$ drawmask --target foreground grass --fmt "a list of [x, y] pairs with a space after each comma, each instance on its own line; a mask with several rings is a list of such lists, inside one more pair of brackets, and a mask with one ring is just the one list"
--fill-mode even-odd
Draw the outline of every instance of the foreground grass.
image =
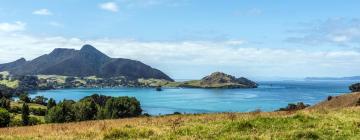
[[346, 108], [332, 111], [324, 110], [308, 110], [296, 112], [250, 113], [231, 113], [215, 114], [193, 115], [180, 115], [157, 117], [149, 117], [128, 119], [93, 121], [64, 124], [50, 124], [27, 127], [4, 128], [0, 129], [0, 139], [360, 139], [360, 108]]

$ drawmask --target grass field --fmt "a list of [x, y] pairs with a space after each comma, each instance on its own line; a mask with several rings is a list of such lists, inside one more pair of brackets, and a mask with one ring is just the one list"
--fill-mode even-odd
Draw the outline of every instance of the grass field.
[[47, 124], [35, 126], [25, 127], [4, 128], [0, 129], [0, 139], [327, 139], [360, 139], [360, 108], [356, 107], [332, 110], [306, 110], [295, 112], [283, 112], [261, 113], [257, 112], [251, 113], [229, 113], [215, 114], [193, 115], [180, 115], [156, 117], [149, 117], [126, 119], [80, 122], [79, 123], [57, 124]]

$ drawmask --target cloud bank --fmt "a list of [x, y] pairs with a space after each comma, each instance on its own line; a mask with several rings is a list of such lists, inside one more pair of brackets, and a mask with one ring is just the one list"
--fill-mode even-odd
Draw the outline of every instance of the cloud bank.
[[103, 3], [99, 5], [100, 8], [104, 10], [106, 10], [112, 12], [118, 12], [118, 5], [114, 2], [106, 2], [108, 3]]

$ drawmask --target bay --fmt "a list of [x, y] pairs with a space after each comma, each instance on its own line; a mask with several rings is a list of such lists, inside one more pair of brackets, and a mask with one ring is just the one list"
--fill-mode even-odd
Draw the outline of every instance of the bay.
[[30, 97], [40, 96], [44, 96], [48, 98], [52, 98], [58, 101], [65, 99], [78, 100], [86, 96], [94, 94], [98, 94], [117, 97], [120, 96], [125, 96], [136, 97], [141, 103], [144, 113], [148, 113], [152, 115], [169, 114], [176, 112], [187, 113], [203, 113], [226, 112], [250, 112], [259, 109], [262, 111], [273, 111], [285, 106], [289, 103], [303, 102], [312, 105], [324, 100], [329, 96], [333, 96], [350, 92], [348, 86], [357, 81], [265, 81], [263, 82], [259, 82], [259, 88], [253, 89], [206, 89], [184, 88], [164, 88], [163, 91], [157, 91], [153, 88], [103, 88], [81, 89], [63, 89], [40, 91], [32, 91]]

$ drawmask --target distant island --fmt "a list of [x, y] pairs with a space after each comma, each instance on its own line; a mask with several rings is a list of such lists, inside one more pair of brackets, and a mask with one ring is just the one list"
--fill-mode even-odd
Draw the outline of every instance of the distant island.
[[360, 80], [360, 76], [352, 76], [350, 77], [306, 77], [305, 80]]

